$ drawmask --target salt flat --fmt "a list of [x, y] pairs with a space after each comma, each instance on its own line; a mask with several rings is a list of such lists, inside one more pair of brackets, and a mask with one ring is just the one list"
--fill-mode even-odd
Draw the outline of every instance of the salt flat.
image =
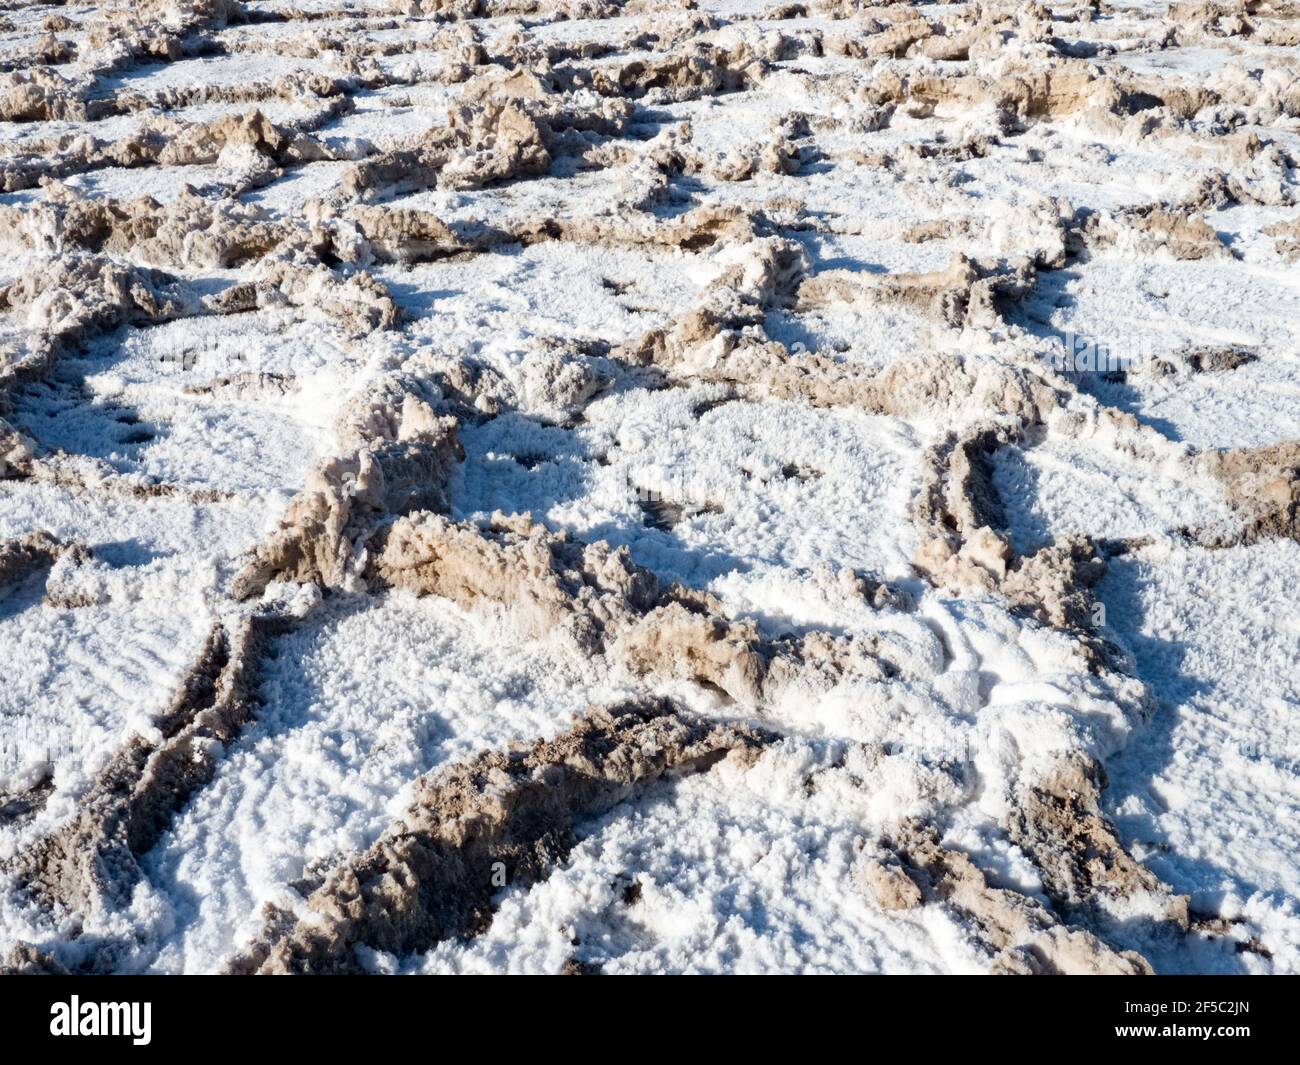
[[818, 0], [149, 0], [96, 4], [0, 5], [0, 969], [16, 972], [758, 972], [1293, 973], [1300, 963], [1300, 278], [1300, 6], [1283, 0], [940, 4]]

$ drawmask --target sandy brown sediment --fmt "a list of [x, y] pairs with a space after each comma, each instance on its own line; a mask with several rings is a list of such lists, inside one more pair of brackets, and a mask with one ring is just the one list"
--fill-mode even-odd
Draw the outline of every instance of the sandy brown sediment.
[[88, 915], [126, 903], [141, 873], [136, 860], [151, 848], [192, 793], [210, 780], [224, 746], [234, 739], [251, 718], [257, 706], [256, 677], [267, 639], [285, 625], [278, 617], [254, 615], [229, 628], [215, 623], [204, 647], [155, 723], [156, 739], [137, 734], [113, 758], [80, 801], [74, 819], [6, 862], [7, 869], [20, 877], [28, 894], [58, 912]]
[[61, 258], [48, 270], [19, 277], [0, 290], [0, 307], [25, 314], [28, 328], [41, 331], [43, 343], [51, 347], [80, 343], [90, 336], [128, 322], [159, 322], [201, 312], [201, 300], [179, 279], [161, 271], [120, 265], [108, 259], [89, 255]]
[[[177, 61], [185, 55], [188, 47], [197, 49], [207, 33], [246, 18], [245, 6], [235, 0], [149, 0], [87, 20], [83, 44], [75, 46], [55, 36], [55, 32], [69, 28], [47, 20], [44, 35], [37, 40], [29, 61], [16, 64], [0, 79], [0, 118], [7, 121], [34, 121], [65, 118], [80, 119], [92, 118], [95, 109], [90, 94], [96, 76], [108, 75], [138, 63]], [[50, 68], [67, 64], [76, 57], [80, 69], [65, 76]]]
[[1178, 350], [1140, 364], [1129, 372], [1164, 378], [1185, 379], [1201, 373], [1220, 373], [1234, 370], [1259, 360], [1255, 350], [1241, 345], [1225, 345], [1221, 346], [1193, 346]]
[[958, 252], [943, 271], [873, 275], [842, 270], [812, 272], [800, 245], [740, 219], [726, 219], [729, 254], [695, 307], [672, 322], [611, 350], [612, 356], [637, 366], [656, 366], [681, 379], [725, 383], [753, 396], [800, 400], [816, 406], [848, 406], [900, 417], [928, 414], [986, 413], [1038, 424], [1056, 407], [1064, 392], [1041, 361], [968, 360], [948, 350], [933, 350], [914, 358], [903, 358], [879, 372], [867, 372], [817, 352], [795, 354], [768, 337], [763, 327], [764, 312], [777, 306], [803, 311], [824, 306], [866, 300], [915, 310], [939, 332], [1000, 327], [1004, 309], [1034, 290], [1037, 261], [1056, 260], [1064, 245], [1013, 261], [976, 261]]
[[307, 314], [320, 314], [353, 337], [362, 337], [376, 330], [393, 328], [401, 319], [401, 311], [384, 284], [364, 269], [340, 273], [321, 261], [316, 249], [303, 240], [282, 243], [257, 263], [250, 280], [231, 287], [209, 302], [208, 308], [215, 313], [234, 313], [255, 308], [289, 306], [303, 309]]
[[43, 530], [14, 540], [0, 541], [0, 589], [22, 579], [32, 572], [41, 569], [47, 569], [67, 551], [85, 551], [84, 547], [64, 544]]
[[[82, 566], [92, 559], [93, 553], [84, 543], [57, 539], [44, 530], [14, 540], [0, 541], [0, 595], [4, 594], [9, 586], [22, 581], [35, 573], [47, 573], [60, 561], [65, 560], [73, 566]], [[48, 605], [65, 608], [75, 608], [85, 605], [83, 597], [47, 587], [42, 600]]]
[[[1072, 634], [1090, 668], [1103, 672], [1120, 666], [1112, 649], [1096, 631], [1092, 589], [1106, 572], [1106, 561], [1090, 537], [1067, 537], [1024, 557], [1015, 552], [1003, 531], [1002, 505], [992, 481], [990, 458], [996, 449], [1019, 442], [1019, 430], [1005, 425], [977, 425], [963, 434], [952, 433], [927, 453], [923, 482], [914, 502], [914, 517], [920, 537], [914, 564], [937, 585], [960, 593], [999, 592], [1012, 607], [1027, 611], [1041, 622]], [[1046, 777], [1019, 783], [1005, 825], [1009, 837], [1025, 851], [1043, 875], [1045, 891], [1059, 914], [1095, 927], [1104, 924], [1109, 905], [1117, 900], [1141, 899], [1163, 924], [1183, 933], [1187, 928], [1187, 898], [1175, 894], [1127, 851], [1099, 805], [1106, 781], [1103, 767], [1088, 755], [1077, 753], [1064, 757]], [[1147, 971], [1141, 958], [1116, 963], [1109, 948], [1101, 947], [1108, 960], [1097, 961], [1093, 936], [1056, 930], [1028, 946], [1009, 948], [1004, 925], [992, 941], [995, 947], [1011, 949], [993, 965], [999, 971], [1087, 971], [1088, 965], [1101, 964], [1101, 971]], [[887, 894], [895, 880], [882, 873], [879, 888]], [[1017, 918], [1018, 935], [1025, 934], [1024, 913]], [[1040, 916], [1031, 925], [1042, 932]]]
[[430, 187], [474, 188], [496, 180], [543, 173], [552, 161], [546, 146], [549, 132], [539, 121], [515, 103], [488, 99], [479, 110], [467, 105], [452, 113], [447, 126], [436, 128], [421, 136], [414, 145], [355, 164], [343, 178], [339, 186], [343, 196], [356, 199], [389, 196]]
[[1119, 661], [1114, 648], [1097, 631], [1093, 589], [1106, 573], [1106, 556], [1101, 547], [1086, 535], [1064, 536], [1028, 555], [1015, 551], [1006, 532], [1002, 502], [992, 480], [992, 456], [999, 448], [1024, 444], [1024, 430], [1015, 423], [979, 423], [960, 433], [952, 432], [925, 452], [921, 483], [913, 502], [913, 519], [919, 537], [912, 564], [935, 586], [957, 594], [998, 593], [1014, 608], [1047, 625], [1070, 633], [1091, 669], [1117, 668]]
[[1215, 230], [1193, 208], [1178, 206], [1145, 205], [1103, 216], [1091, 215], [1080, 229], [1081, 238], [1091, 247], [1105, 248], [1127, 240], [1139, 251], [1148, 252], [1163, 250], [1175, 259], [1184, 260], [1231, 257], [1231, 252], [1221, 241]]
[[[45, 375], [60, 353], [124, 324], [153, 324], [199, 315], [237, 313], [261, 307], [299, 306], [324, 315], [355, 336], [395, 324], [399, 311], [385, 288], [364, 270], [340, 278], [307, 249], [282, 244], [260, 261], [252, 281], [236, 283], [212, 293], [200, 293], [181, 277], [155, 268], [122, 264], [108, 254], [73, 253], [56, 255], [45, 270], [23, 274], [0, 288], [0, 308], [21, 317], [23, 328], [19, 338], [0, 343], [0, 399], [18, 383]], [[0, 421], [0, 441], [5, 441], [6, 469], [23, 465], [24, 441]], [[205, 245], [200, 255], [222, 253], [202, 238], [181, 238], [180, 243], [188, 248]]]
[[427, 949], [445, 938], [474, 935], [489, 925], [501, 882], [524, 887], [546, 876], [575, 844], [574, 821], [606, 811], [654, 781], [706, 770], [726, 758], [752, 761], [770, 736], [748, 727], [693, 720], [662, 699], [592, 709], [559, 737], [507, 752], [490, 752], [419, 779], [409, 811], [368, 850], [339, 864], [307, 897], [301, 917], [268, 908], [263, 935], [229, 964], [234, 973], [341, 973], [365, 971], [359, 947], [403, 955]]
[[1274, 238], [1276, 250], [1279, 256], [1290, 262], [1300, 260], [1300, 219], [1276, 223], [1263, 230], [1266, 234]]
[[44, 187], [44, 203], [26, 208], [0, 207], [0, 241], [56, 255], [71, 251], [128, 255], [144, 263], [162, 267], [206, 267], [230, 268], [260, 258], [289, 236], [289, 226], [269, 220], [261, 210], [230, 204], [215, 204], [187, 186], [176, 202], [165, 207], [150, 197], [126, 202], [87, 198], [66, 186], [51, 182]]
[[[91, 135], [18, 140], [0, 159], [0, 188], [7, 192], [36, 188], [44, 182], [116, 167], [127, 168], [186, 166], [218, 164], [225, 170], [226, 188], [238, 194], [271, 182], [283, 168], [336, 157], [336, 153], [310, 133], [350, 107], [349, 97], [339, 96], [323, 101], [312, 114], [282, 126], [268, 120], [260, 109], [250, 109], [241, 114], [227, 114], [208, 121], [187, 123], [164, 117], [148, 119], [127, 135], [106, 142]], [[344, 146], [342, 158], [352, 158], [353, 148]]]
[[1097, 921], [1104, 925], [1107, 904], [1114, 900], [1141, 901], [1154, 920], [1178, 933], [1187, 931], [1189, 898], [1175, 893], [1125, 849], [1101, 807], [1100, 796], [1106, 782], [1105, 770], [1096, 760], [1078, 751], [1062, 757], [1054, 770], [1039, 781], [1025, 785], [1007, 824], [1009, 837], [1031, 857], [1043, 877], [1044, 890], [1058, 912], [1073, 918]]
[[823, 271], [802, 283], [797, 294], [800, 308], [810, 308], [832, 302], [847, 302], [863, 298], [914, 309], [947, 326], [988, 325], [1000, 319], [998, 301], [1016, 301], [1032, 291], [1036, 280], [1034, 263], [1027, 258], [1011, 263], [974, 261], [959, 252], [944, 270], [926, 273], [902, 273], [874, 276], [835, 270]]
[[365, 556], [356, 550], [379, 521], [414, 511], [446, 510], [446, 483], [454, 465], [464, 457], [453, 417], [439, 416], [421, 394], [419, 385], [392, 377], [383, 379], [350, 401], [339, 418], [340, 451], [321, 461], [310, 473], [307, 485], [288, 506], [275, 532], [259, 545], [232, 583], [232, 595], [241, 600], [261, 593], [271, 580], [317, 583], [325, 587], [343, 587]]
[[1000, 591], [1012, 606], [1027, 608], [1047, 624], [1081, 633], [1089, 629], [1092, 601], [1088, 591], [1105, 573], [1105, 564], [1088, 537], [1069, 537], [1025, 557], [1014, 551], [1004, 531], [1003, 505], [992, 482], [991, 458], [996, 449], [1020, 443], [1020, 430], [1009, 425], [977, 425], [961, 434], [951, 433], [927, 452], [921, 485], [913, 502], [913, 517], [920, 537], [913, 564], [939, 586], [958, 592]]
[[1016, 429], [1004, 426], [977, 426], [963, 434], [950, 432], [945, 439], [930, 448], [923, 463], [923, 478], [913, 504], [913, 520], [920, 535], [913, 561], [916, 567], [940, 585], [963, 590], [993, 590], [1006, 575], [1013, 551], [1001, 531], [1004, 524], [1000, 500], [992, 484], [990, 463], [992, 451], [1019, 438]]
[[[356, 337], [396, 324], [400, 312], [384, 286], [363, 269], [341, 275], [323, 264], [305, 229], [271, 221], [255, 208], [215, 205], [188, 187], [166, 208], [150, 198], [127, 202], [89, 201], [60, 186], [51, 185], [45, 203], [35, 208], [5, 208], [0, 215], [0, 239], [50, 253], [51, 270], [19, 278], [0, 290], [0, 306], [23, 314], [31, 337], [26, 347], [0, 353], [0, 387], [24, 374], [41, 374], [58, 351], [124, 324], [153, 323], [206, 314], [232, 314], [261, 307], [296, 306], [325, 316]], [[123, 265], [119, 258], [128, 252], [143, 263], [165, 265], [175, 270], [209, 267], [224, 269], [256, 262], [250, 279], [201, 295], [179, 276], [147, 265]]]
[[1207, 546], [1232, 546], [1279, 538], [1300, 539], [1300, 442], [1287, 441], [1270, 446], [1205, 452], [1200, 458], [1202, 468], [1223, 483], [1229, 500], [1240, 518], [1241, 524], [1236, 528], [1204, 528], [1193, 533], [1194, 538]]
[[[652, 218], [535, 218], [512, 227], [464, 226], [454, 229], [432, 212], [417, 209], [374, 206], [351, 207], [339, 214], [329, 203], [312, 203], [311, 225], [331, 240], [331, 252], [344, 261], [421, 262], [492, 250], [503, 245], [529, 245], [550, 241], [566, 241], [611, 246], [680, 248], [694, 252], [712, 247], [721, 241], [754, 237], [753, 219], [740, 208], [699, 207], [670, 222], [658, 222]], [[339, 223], [354, 227], [364, 241], [337, 240]]]
[[[60, 352], [121, 324], [162, 322], [207, 312], [204, 299], [182, 280], [160, 270], [122, 265], [102, 256], [70, 255], [57, 258], [43, 271], [23, 274], [0, 288], [0, 308], [21, 317], [24, 335], [19, 339], [0, 343], [0, 401], [16, 383], [45, 375]], [[0, 426], [6, 437], [12, 431]]]
[[10, 947], [0, 959], [0, 975], [69, 975], [69, 971], [48, 953], [40, 950], [26, 943], [19, 942]]
[[892, 666], [876, 658], [875, 647], [862, 641], [815, 632], [802, 637], [766, 638], [753, 620], [728, 620], [715, 596], [660, 582], [652, 572], [633, 564], [625, 548], [612, 549], [604, 542], [582, 544], [533, 524], [527, 516], [495, 515], [486, 529], [469, 526], [423, 512], [399, 520], [376, 535], [367, 571], [372, 583], [447, 598], [467, 610], [505, 611], [525, 635], [533, 639], [561, 637], [588, 655], [605, 654], [637, 676], [694, 681], [751, 705], [772, 698], [791, 683], [832, 684], [847, 673], [876, 679], [890, 674]]
[[[33, 443], [28, 436], [15, 428], [4, 418], [0, 418], [0, 479], [16, 479], [29, 475], [33, 467]], [[0, 392], [0, 403], [5, 398]]]
[[1086, 929], [1068, 926], [1038, 901], [1011, 889], [993, 887], [973, 860], [961, 851], [943, 847], [934, 827], [910, 822], [863, 854], [854, 873], [865, 892], [884, 910], [908, 911], [924, 904], [944, 906], [969, 928], [992, 956], [988, 971], [1003, 974], [1139, 975], [1153, 972], [1149, 962], [1135, 951], [1117, 951]]

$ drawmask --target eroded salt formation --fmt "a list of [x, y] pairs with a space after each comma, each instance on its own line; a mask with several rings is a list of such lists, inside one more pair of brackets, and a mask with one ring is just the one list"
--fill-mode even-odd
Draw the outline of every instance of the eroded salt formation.
[[[8, 763], [0, 774], [1, 946], [11, 971], [337, 971], [801, 968], [836, 919], [834, 968], [1082, 972], [1296, 969], [1300, 867], [1245, 853], [1230, 868], [1162, 853], [1169, 785], [1140, 754], [1157, 734], [1195, 766], [1199, 803], [1236, 786], [1222, 838], [1296, 831], [1272, 778], [1218, 779], [1214, 753], [1168, 723], [1207, 711], [1145, 633], [1129, 572], [1173, 556], [1284, 582], [1300, 575], [1300, 416], [1293, 264], [1300, 119], [1297, 8], [1278, 3], [1017, 4], [479, 1], [294, 6], [274, 0], [166, 0], [162, 3], [13, 9], [0, 26], [0, 646], [51, 639], [65, 616], [150, 631], [168, 611], [207, 635], [187, 664], [161, 671], [171, 698], [76, 727], [60, 751], [35, 750], [20, 705], [2, 704]], [[1264, 697], [1279, 709], [1258, 757], [1284, 777], [1296, 699], [1283, 623], [1260, 617]], [[489, 645], [544, 663], [504, 686], [485, 664]], [[773, 907], [765, 930], [726, 906], [733, 886]], [[77, 636], [29, 683], [58, 694]], [[620, 900], [599, 901], [610, 856], [626, 855]], [[1197, 629], [1197, 654], [1243, 657]], [[690, 849], [725, 829], [735, 846]]]

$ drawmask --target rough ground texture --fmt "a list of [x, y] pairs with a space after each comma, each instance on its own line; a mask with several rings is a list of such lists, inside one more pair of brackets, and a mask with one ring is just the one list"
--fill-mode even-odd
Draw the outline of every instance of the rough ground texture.
[[1300, 576], [1300, 11], [1289, 2], [954, 4], [741, 0], [169, 0], [0, 7], [0, 969], [17, 972], [387, 972], [975, 971], [1001, 973], [1293, 972], [1300, 968], [1300, 635], [1293, 595]]

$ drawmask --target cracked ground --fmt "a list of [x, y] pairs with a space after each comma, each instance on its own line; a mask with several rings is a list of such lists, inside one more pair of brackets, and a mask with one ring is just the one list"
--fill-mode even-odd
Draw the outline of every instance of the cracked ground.
[[40, 4], [3, 0], [0, 25], [0, 969], [12, 972], [712, 972], [1283, 973], [1300, 966], [1300, 4], [1277, 2], [868, 3], [863, 0], [157, 0]]

